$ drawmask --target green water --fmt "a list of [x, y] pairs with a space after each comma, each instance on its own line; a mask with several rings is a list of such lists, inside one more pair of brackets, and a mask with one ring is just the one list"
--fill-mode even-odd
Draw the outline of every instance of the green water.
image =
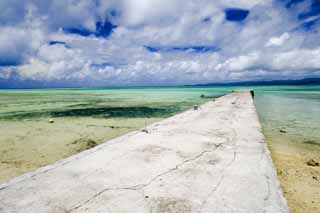
[[[104, 119], [113, 118], [121, 118], [166, 117], [189, 108], [196, 104], [201, 104], [209, 100], [200, 98], [201, 94], [217, 96], [230, 92], [235, 89], [246, 87], [170, 87], [168, 88], [154, 88], [88, 89], [46, 89], [24, 90], [0, 90], [0, 121], [11, 120], [33, 120], [41, 118], [64, 117], [92, 117]], [[320, 85], [314, 86], [263, 86], [249, 87], [255, 90], [256, 95], [255, 100], [260, 119], [262, 123], [265, 133], [270, 136], [276, 137], [280, 130], [285, 130], [290, 139], [295, 142], [320, 143]]]
[[207, 99], [200, 98], [200, 94], [219, 96], [225, 94], [226, 89], [220, 89], [184, 88], [129, 88], [127, 89], [65, 89], [33, 90], [0, 90], [0, 120], [15, 120], [36, 119], [42, 117], [78, 117], [89, 116], [101, 118], [111, 118], [120, 117], [124, 118], [143, 117], [166, 117], [187, 109], [196, 104], [205, 103]]
[[[281, 139], [285, 136], [289, 142], [297, 143], [320, 144], [320, 85], [315, 86], [292, 86], [270, 87], [260, 87], [256, 88], [257, 93], [256, 100], [256, 106], [266, 137], [274, 141]], [[285, 133], [279, 131], [284, 129]]]

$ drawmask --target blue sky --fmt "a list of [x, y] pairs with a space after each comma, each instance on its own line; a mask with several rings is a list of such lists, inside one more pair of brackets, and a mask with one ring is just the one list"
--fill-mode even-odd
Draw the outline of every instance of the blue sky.
[[23, 0], [0, 0], [0, 87], [47, 86], [104, 86], [196, 84], [200, 83], [282, 79], [295, 79], [320, 76], [320, 0], [142, 0]]

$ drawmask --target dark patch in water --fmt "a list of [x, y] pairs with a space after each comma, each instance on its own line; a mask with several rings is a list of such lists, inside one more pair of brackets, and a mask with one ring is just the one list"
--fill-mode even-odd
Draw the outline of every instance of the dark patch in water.
[[141, 117], [160, 117], [167, 113], [170, 113], [170, 110], [165, 109], [161, 108], [143, 107], [100, 107], [98, 108], [94, 108], [74, 109], [70, 109], [61, 111], [53, 112], [49, 113], [54, 117], [63, 117], [84, 116], [105, 117], [105, 118], [112, 117], [126, 117], [130, 118]]
[[118, 129], [122, 128], [127, 129], [132, 129], [136, 127], [130, 126], [121, 126], [107, 125], [88, 125], [85, 127], [100, 127], [105, 128]]
[[126, 118], [152, 117], [164, 117], [172, 115], [176, 112], [180, 111], [180, 108], [171, 106], [162, 108], [150, 107], [137, 106], [135, 107], [97, 107], [87, 108], [71, 109], [44, 111], [33, 111], [24, 113], [20, 113], [5, 115], [0, 116], [0, 120], [20, 120], [32, 118], [45, 117], [88, 117], [109, 118], [113, 118], [117, 117]]
[[305, 101], [304, 100], [308, 101], [309, 100], [320, 101], [320, 95], [318, 94], [286, 94], [285, 97], [288, 98], [296, 100], [301, 100]]
[[22, 113], [18, 112], [9, 114], [3, 115], [0, 116], [0, 120], [8, 120], [13, 121], [24, 120], [33, 118], [37, 118], [47, 116], [48, 118], [48, 113], [40, 111], [36, 111], [38, 112], [32, 112]]
[[201, 98], [215, 99], [224, 96], [222, 95], [216, 95], [212, 94], [214, 95], [210, 94], [206, 95], [205, 94], [201, 94], [200, 97]]
[[319, 143], [314, 140], [306, 140], [302, 142], [304, 143], [314, 145], [320, 146], [320, 143]]
[[282, 129], [280, 129], [279, 132], [282, 133], [287, 133], [287, 131]]
[[75, 151], [80, 152], [81, 152], [85, 150], [90, 149], [98, 145], [99, 145], [99, 143], [89, 138], [80, 138], [74, 141], [70, 144], [67, 145], [74, 145], [81, 146]]

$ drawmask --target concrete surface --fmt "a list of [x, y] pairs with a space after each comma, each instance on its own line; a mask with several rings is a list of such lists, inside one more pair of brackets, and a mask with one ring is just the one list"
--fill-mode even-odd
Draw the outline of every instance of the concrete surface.
[[82, 153], [14, 179], [0, 186], [0, 212], [139, 212], [226, 212], [249, 213], [270, 212], [275, 213], [289, 211], [281, 190], [260, 125], [252, 98], [249, 91], [231, 93], [201, 106], [196, 110], [190, 110], [177, 115], [147, 127], [147, 131], [136, 131], [115, 139]]

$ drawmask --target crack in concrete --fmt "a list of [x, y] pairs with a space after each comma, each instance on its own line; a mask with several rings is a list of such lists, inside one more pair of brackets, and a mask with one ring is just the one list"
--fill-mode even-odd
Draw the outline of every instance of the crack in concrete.
[[221, 172], [222, 174], [219, 180], [217, 185], [210, 191], [206, 197], [206, 199], [201, 203], [200, 207], [199, 212], [203, 212], [202, 211], [204, 207], [207, 203], [209, 199], [214, 193], [215, 192], [216, 192], [222, 183], [225, 177], [225, 174], [223, 172], [234, 162], [235, 162], [237, 154], [237, 153], [235, 150], [234, 153], [232, 160], [223, 168]]
[[[266, 212], [267, 203], [271, 195], [270, 176], [267, 175], [267, 173], [262, 174], [264, 175], [266, 182], [267, 188], [267, 192], [264, 198], [264, 212]], [[267, 150], [265, 146], [263, 146], [260, 157], [259, 165], [260, 163], [260, 170], [261, 168], [261, 164], [263, 161], [265, 159]], [[265, 172], [264, 170], [261, 172]]]
[[222, 175], [219, 180], [218, 182], [215, 186], [208, 194], [205, 199], [206, 200], [203, 200], [200, 206], [199, 213], [202, 212], [202, 211], [204, 207], [207, 203], [209, 199], [219, 187], [221, 184], [224, 178], [224, 175]]
[[84, 202], [68, 210], [68, 212], [71, 212], [77, 209], [78, 209], [92, 201], [94, 199], [106, 192], [108, 191], [119, 190], [131, 190], [136, 191], [141, 190], [148, 186], [158, 179], [159, 178], [172, 172], [177, 170], [184, 165], [191, 162], [196, 160], [204, 156], [205, 154], [213, 152], [217, 150], [223, 144], [215, 144], [215, 148], [211, 150], [207, 150], [203, 151], [199, 154], [192, 158], [187, 159], [183, 161], [177, 165], [173, 168], [170, 169], [155, 176], [146, 183], [144, 184], [139, 184], [134, 186], [128, 187], [122, 187], [106, 188], [102, 190], [95, 194]]
[[106, 188], [104, 189], [95, 194], [84, 202], [74, 207], [69, 210], [67, 210], [67, 212], [71, 212], [78, 209], [87, 204], [97, 197], [108, 191], [119, 190], [130, 190], [135, 191], [140, 190], [135, 186], [131, 187], [122, 187]]
[[267, 193], [265, 197], [264, 198], [264, 212], [266, 212], [266, 210], [267, 204], [271, 195], [271, 189], [270, 182], [270, 178], [266, 173], [265, 175], [267, 186]]
[[201, 213], [203, 209], [208, 202], [208, 201], [212, 195], [216, 192], [222, 183], [225, 177], [224, 171], [235, 162], [237, 155], [237, 148], [235, 145], [235, 139], [237, 135], [235, 129], [232, 128], [233, 137], [230, 139], [229, 137], [225, 137], [227, 138], [227, 143], [231, 143], [234, 146], [233, 157], [229, 163], [223, 168], [221, 172], [222, 174], [218, 182], [212, 190], [208, 193], [206, 197], [202, 202], [200, 205], [199, 211], [197, 212]]
[[166, 175], [167, 174], [177, 170], [182, 166], [187, 163], [197, 160], [199, 158], [200, 158], [207, 153], [213, 152], [215, 150], [222, 145], [220, 144], [216, 145], [216, 146], [214, 150], [206, 150], [202, 152], [196, 156], [194, 157], [183, 161], [179, 164], [174, 167], [175, 168], [169, 169], [169, 170], [162, 173], [161, 173], [150, 180], [147, 184], [142, 184], [143, 188], [146, 187], [156, 180], [162, 176]]
[[270, 197], [271, 192], [270, 187], [270, 178], [266, 173], [265, 176], [267, 184], [267, 194], [264, 199], [266, 201], [268, 201]]
[[9, 186], [5, 186], [1, 188], [0, 187], [0, 191], [5, 189]]

